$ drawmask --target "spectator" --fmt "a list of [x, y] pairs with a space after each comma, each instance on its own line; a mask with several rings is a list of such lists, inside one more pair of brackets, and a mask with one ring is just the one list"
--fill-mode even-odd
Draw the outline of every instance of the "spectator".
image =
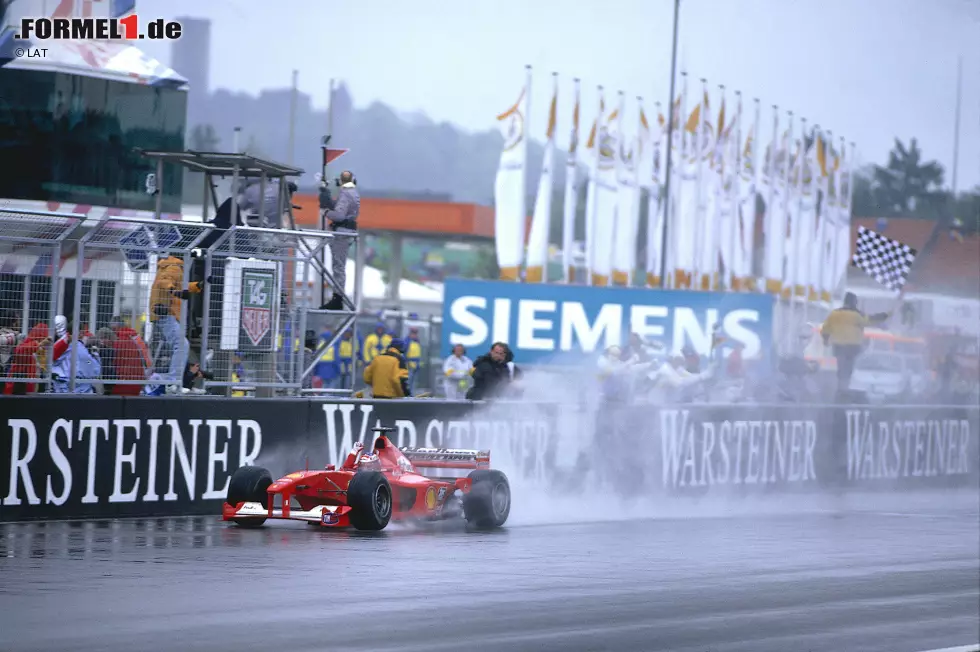
[[[317, 338], [314, 330], [307, 330], [303, 340], [303, 347], [302, 368], [298, 371], [302, 375], [308, 369], [315, 366], [317, 360], [315, 355], [317, 347]], [[312, 374], [307, 374], [301, 378], [301, 387], [304, 389], [309, 389], [313, 387], [313, 380], [315, 376]]]
[[943, 401], [950, 399], [951, 395], [952, 382], [957, 371], [957, 366], [956, 346], [952, 345], [942, 360], [937, 370], [937, 374], [940, 382], [940, 396]]
[[370, 364], [376, 356], [389, 349], [392, 340], [392, 336], [386, 332], [386, 325], [382, 322], [378, 322], [375, 327], [375, 331], [367, 336], [364, 341], [363, 352], [363, 361], [365, 365]]
[[445, 376], [444, 385], [446, 398], [452, 400], [460, 400], [465, 398], [467, 389], [471, 382], [470, 371], [473, 365], [472, 361], [465, 355], [465, 347], [461, 344], [456, 344], [451, 355], [446, 358], [443, 365], [443, 372]]
[[[327, 196], [326, 201], [321, 192], [321, 206], [325, 207], [325, 216], [329, 222], [329, 229], [337, 234], [356, 234], [360, 203], [360, 197], [356, 185], [356, 179], [351, 171], [346, 170], [341, 173], [339, 180], [340, 189], [335, 202]], [[331, 300], [321, 308], [325, 310], [340, 310], [344, 308], [342, 295], [346, 287], [346, 265], [349, 251], [354, 238], [341, 235], [330, 240], [329, 246], [331, 251], [333, 278], [335, 286]]]
[[[241, 352], [237, 351], [232, 355], [231, 368], [231, 382], [234, 384], [248, 382], [248, 373], [243, 360]], [[240, 389], [233, 389], [232, 394], [233, 397], [242, 397], [246, 396], [246, 390]]]
[[169, 381], [166, 391], [178, 394], [189, 350], [189, 345], [180, 322], [181, 308], [181, 300], [187, 300], [192, 293], [201, 293], [204, 281], [190, 282], [187, 289], [183, 289], [183, 260], [175, 256], [169, 256], [159, 261], [157, 273], [152, 286], [150, 299], [151, 311], [150, 319], [159, 325], [161, 334], [171, 351], [171, 357], [167, 377]]
[[744, 343], [735, 341], [732, 346], [732, 350], [728, 357], [726, 372], [728, 377], [734, 379], [740, 379], [744, 378], [744, 361], [743, 357]]
[[66, 317], [59, 315], [54, 319], [57, 338], [52, 349], [52, 380], [54, 393], [67, 393], [71, 392], [72, 362], [73, 354], [76, 359], [74, 372], [75, 382], [74, 393], [87, 394], [96, 394], [94, 386], [90, 381], [100, 378], [102, 371], [101, 361], [96, 347], [89, 347], [89, 343], [95, 341], [87, 331], [82, 333], [83, 341], [74, 341], [72, 336], [68, 331]]
[[9, 364], [14, 349], [22, 338], [20, 336], [20, 323], [17, 313], [11, 310], [0, 311], [0, 377], [6, 377], [9, 370]]
[[409, 379], [408, 381], [409, 391], [414, 394], [415, 390], [415, 382], [421, 367], [422, 357], [422, 351], [419, 339], [419, 331], [417, 327], [411, 327], [408, 334], [407, 343], [406, 357], [409, 373]]
[[183, 380], [182, 384], [184, 389], [193, 392], [195, 391], [203, 393], [203, 389], [197, 391], [194, 384], [201, 379], [213, 380], [214, 376], [209, 372], [201, 370], [199, 363], [195, 362], [187, 363], [183, 376]]
[[618, 346], [609, 346], [599, 358], [598, 363], [599, 370], [600, 394], [603, 400], [617, 402], [628, 400], [631, 384], [629, 380], [631, 363], [638, 359], [633, 350], [633, 341], [625, 351]]
[[[321, 355], [314, 369], [314, 374], [319, 380], [322, 387], [328, 389], [337, 389], [341, 381], [341, 371], [337, 356], [339, 346], [336, 342], [334, 345], [327, 348]], [[333, 336], [331, 330], [326, 330], [321, 334], [320, 338], [324, 343], [328, 343]]]
[[114, 343], [115, 337], [114, 331], [108, 327], [99, 328], [96, 333], [93, 344], [89, 347], [92, 354], [99, 358], [101, 362], [103, 384], [101, 393], [105, 395], [111, 394], [116, 385], [110, 381], [118, 379], [116, 368]]
[[837, 364], [838, 396], [845, 394], [849, 389], [856, 359], [862, 349], [864, 342], [864, 330], [869, 325], [886, 321], [890, 317], [890, 313], [878, 313], [867, 317], [857, 308], [857, 296], [849, 291], [845, 296], [842, 307], [834, 310], [830, 313], [821, 328], [821, 334], [825, 345], [832, 345]]
[[694, 388], [710, 376], [709, 372], [699, 373], [692, 373], [689, 369], [689, 361], [687, 356], [680, 354], [675, 354], [648, 377], [653, 381], [654, 390], [659, 390], [665, 400], [672, 400], [676, 398], [687, 399], [693, 395]]
[[[248, 177], [240, 181], [238, 201], [240, 208], [239, 218], [248, 220], [252, 226], [268, 228], [281, 228], [283, 211], [280, 202], [280, 179], [264, 179], [264, 194], [263, 196], [262, 178]], [[288, 181], [287, 186], [287, 197], [286, 201], [291, 202], [297, 187], [294, 182]], [[230, 225], [230, 209], [227, 221]]]
[[684, 367], [689, 374], [700, 374], [701, 360], [700, 356], [691, 345], [687, 345], [682, 349], [682, 353], [684, 362]]
[[[47, 324], [39, 323], [30, 330], [27, 337], [15, 347], [10, 359], [9, 370], [9, 378], [38, 379], [46, 372], [46, 348], [51, 342]], [[22, 382], [10, 381], [6, 385], [4, 394], [23, 395], [37, 391], [38, 387], [34, 382]]]
[[915, 329], [916, 323], [916, 314], [915, 307], [909, 302], [903, 302], [901, 308], [901, 320], [902, 326], [911, 331]]
[[513, 354], [509, 347], [504, 342], [495, 342], [488, 353], [476, 359], [472, 371], [473, 385], [466, 394], [466, 398], [472, 400], [483, 400], [498, 397], [513, 386], [514, 382], [522, 377], [522, 373], [513, 361]]
[[716, 323], [713, 328], [711, 336], [711, 343], [708, 358], [711, 363], [719, 364], [724, 359], [724, 348], [730, 345], [730, 341], [723, 332], [721, 324]]
[[642, 363], [646, 363], [655, 359], [657, 352], [654, 347], [646, 343], [638, 333], [634, 332], [630, 334], [629, 343], [622, 351], [622, 360], [628, 360], [633, 358]]
[[369, 365], [365, 368], [363, 376], [364, 380], [372, 389], [373, 399], [388, 399], [410, 397], [411, 393], [408, 384], [408, 372], [407, 363], [404, 355], [405, 343], [399, 339], [394, 339], [387, 351], [375, 357]]
[[340, 387], [346, 389], [353, 389], [353, 361], [355, 357], [360, 354], [360, 347], [355, 344], [352, 330], [347, 330], [343, 335], [338, 347], [338, 356], [340, 367]]
[[[147, 346], [136, 330], [128, 326], [128, 320], [120, 316], [114, 316], [109, 324], [115, 336], [112, 341], [113, 363], [116, 379], [122, 381], [143, 381], [147, 379], [147, 375], [152, 366], [152, 360]], [[141, 391], [141, 385], [134, 383], [114, 384], [112, 394], [118, 396], [138, 396]]]

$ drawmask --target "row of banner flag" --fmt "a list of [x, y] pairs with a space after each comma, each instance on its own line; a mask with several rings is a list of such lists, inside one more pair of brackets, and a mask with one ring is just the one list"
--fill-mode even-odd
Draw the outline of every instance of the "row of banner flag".
[[[566, 152], [558, 152], [555, 140], [559, 101], [558, 75], [553, 75], [554, 90], [548, 111], [543, 163], [527, 234], [529, 107], [532, 73], [528, 66], [525, 84], [515, 105], [496, 117], [505, 141], [495, 182], [496, 248], [501, 280], [661, 287], [661, 272], [666, 270], [665, 286], [672, 289], [761, 291], [827, 302], [844, 279], [850, 257], [851, 161], [844, 139], [774, 107], [764, 134], [759, 100], [746, 107], [739, 92], [730, 99], [719, 86], [714, 103], [707, 81], [691, 89], [685, 73], [674, 106], [669, 207], [665, 199], [669, 121], [657, 102], [653, 121], [648, 120], [642, 97], [628, 102], [623, 91], [609, 98], [599, 86], [596, 110], [584, 147], [580, 147], [580, 81], [574, 80], [570, 143]], [[563, 278], [549, 278], [548, 269], [555, 164], [566, 164], [561, 248]], [[581, 165], [588, 168], [584, 232], [576, 232]], [[641, 204], [645, 195], [647, 202], [646, 242], [639, 243]], [[763, 232], [763, 251], [757, 252], [756, 228]], [[756, 211], [760, 196], [766, 210]], [[753, 264], [761, 253], [761, 267]]]

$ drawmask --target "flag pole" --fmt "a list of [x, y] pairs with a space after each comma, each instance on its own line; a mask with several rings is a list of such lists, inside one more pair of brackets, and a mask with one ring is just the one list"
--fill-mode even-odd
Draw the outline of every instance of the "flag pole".
[[290, 165], [295, 165], [295, 141], [298, 86], [298, 70], [292, 70], [292, 80], [290, 96], [290, 103], [287, 147], [288, 153], [288, 160]]
[[959, 56], [957, 62], [957, 76], [956, 99], [954, 126], [954, 138], [951, 189], [952, 198], [954, 202], [957, 189], [958, 174], [959, 144], [961, 109], [962, 77], [962, 56]]
[[[320, 279], [321, 301], [320, 305], [324, 305], [327, 301], [326, 297], [327, 279], [326, 270], [330, 267], [332, 258], [328, 247], [324, 247], [321, 253], [321, 268]], [[331, 78], [329, 82], [327, 116], [327, 130], [324, 147], [332, 136], [333, 126], [333, 120], [335, 79]], [[327, 170], [328, 166], [326, 161], [327, 153], [324, 148], [321, 172], [321, 188], [325, 188], [327, 183]], [[326, 211], [320, 210], [320, 230], [326, 233], [327, 227]]]
[[674, 0], [674, 10], [672, 52], [670, 78], [670, 86], [668, 102], [668, 114], [664, 196], [664, 204], [665, 215], [661, 241], [660, 289], [666, 289], [667, 267], [667, 248], [669, 224], [668, 216], [671, 203], [672, 142], [674, 127], [674, 103], [676, 76], [676, 69], [680, 0]]
[[[703, 189], [704, 173], [704, 127], [708, 118], [707, 113], [710, 108], [708, 96], [707, 78], [701, 78], [702, 85], [699, 100], [699, 116], [695, 141], [694, 151], [697, 158], [695, 187], [696, 197], [694, 215], [695, 250], [703, 243], [706, 217], [706, 211], [702, 211], [705, 200]], [[700, 291], [703, 274], [702, 261], [697, 251], [692, 260], [691, 276], [692, 280], [692, 289]]]
[[[837, 177], [837, 229], [846, 229], [848, 243], [850, 239], [850, 221], [847, 212], [847, 199], [844, 195], [845, 178], [847, 180], [848, 192], [852, 181], [849, 176], [849, 169], [845, 166], [851, 163], [847, 154], [847, 147], [845, 138], [841, 134], [840, 139], [839, 173]], [[831, 287], [831, 308], [842, 299], [844, 291], [843, 287], [846, 283], [846, 276], [848, 265], [849, 248], [845, 250], [842, 248], [840, 234], [835, 234], [833, 265], [833, 273]], [[842, 267], [844, 279], [840, 279]]]
[[572, 115], [572, 134], [566, 161], [566, 171], [565, 200], [563, 204], [562, 243], [562, 259], [563, 277], [565, 284], [572, 284], [576, 277], [574, 266], [573, 257], [576, 229], [576, 216], [578, 205], [578, 158], [580, 90], [580, 78], [575, 77], [573, 81], [575, 102]]
[[740, 90], [736, 90], [737, 105], [736, 112], [738, 122], [735, 126], [734, 140], [735, 144], [734, 161], [735, 174], [732, 178], [732, 186], [729, 191], [730, 215], [731, 222], [727, 250], [729, 254], [728, 264], [726, 268], [726, 287], [728, 291], [739, 291], [740, 283], [736, 280], [737, 276], [734, 260], [741, 246], [737, 241], [740, 231], [740, 181], [743, 163], [742, 122], [742, 95]]
[[525, 257], [525, 244], [527, 239], [528, 195], [529, 162], [530, 158], [530, 128], [532, 73], [532, 66], [528, 63], [525, 67], [526, 73], [526, 86], [525, 113], [523, 126], [524, 132], [524, 158], [523, 163], [521, 212], [518, 231], [519, 235], [517, 283], [521, 281], [521, 274], [520, 270], [523, 265]]

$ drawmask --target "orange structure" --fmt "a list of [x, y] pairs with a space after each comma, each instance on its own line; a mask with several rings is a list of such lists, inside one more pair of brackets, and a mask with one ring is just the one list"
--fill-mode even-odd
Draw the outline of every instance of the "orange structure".
[[[476, 239], [488, 240], [494, 237], [494, 211], [492, 207], [463, 203], [362, 197], [358, 219], [359, 232], [383, 233], [391, 239], [392, 254], [387, 263], [387, 293], [386, 300], [395, 301], [399, 300], [398, 290], [403, 273], [402, 248], [405, 237], [445, 240]], [[318, 196], [298, 193], [292, 197], [294, 219], [297, 228], [320, 228], [320, 215]]]
[[[361, 230], [403, 234], [411, 236], [422, 236], [491, 239], [494, 234], [494, 212], [492, 207], [462, 203], [373, 198], [362, 198], [358, 225]], [[320, 228], [320, 214], [318, 197], [314, 195], [297, 194], [292, 197], [294, 205], [301, 207], [294, 212], [297, 227]]]
[[[896, 334], [885, 330], [869, 328], [865, 330], [864, 337], [865, 350], [872, 352], [881, 352], [898, 355], [915, 356], [920, 360], [923, 366], [929, 366], [929, 346], [927, 340], [921, 337]], [[836, 371], [836, 359], [833, 355], [832, 347], [824, 345], [819, 326], [813, 326], [810, 342], [804, 354], [805, 359], [819, 363], [822, 370], [831, 371]]]

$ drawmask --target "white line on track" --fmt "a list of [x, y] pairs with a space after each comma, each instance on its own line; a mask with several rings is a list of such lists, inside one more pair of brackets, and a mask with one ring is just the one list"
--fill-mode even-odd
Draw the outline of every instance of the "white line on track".
[[[875, 516], [906, 517], [935, 518], [954, 518], [959, 519], [963, 518], [965, 514], [960, 514], [936, 512], [909, 512], [887, 511], [858, 511], [854, 514], [865, 514]], [[957, 652], [962, 648], [950, 648], [949, 650], [923, 651], [926, 652]], [[966, 652], [973, 652], [973, 648], [969, 648]]]
[[980, 652], [980, 643], [977, 644], [946, 648], [920, 651], [923, 652]]

